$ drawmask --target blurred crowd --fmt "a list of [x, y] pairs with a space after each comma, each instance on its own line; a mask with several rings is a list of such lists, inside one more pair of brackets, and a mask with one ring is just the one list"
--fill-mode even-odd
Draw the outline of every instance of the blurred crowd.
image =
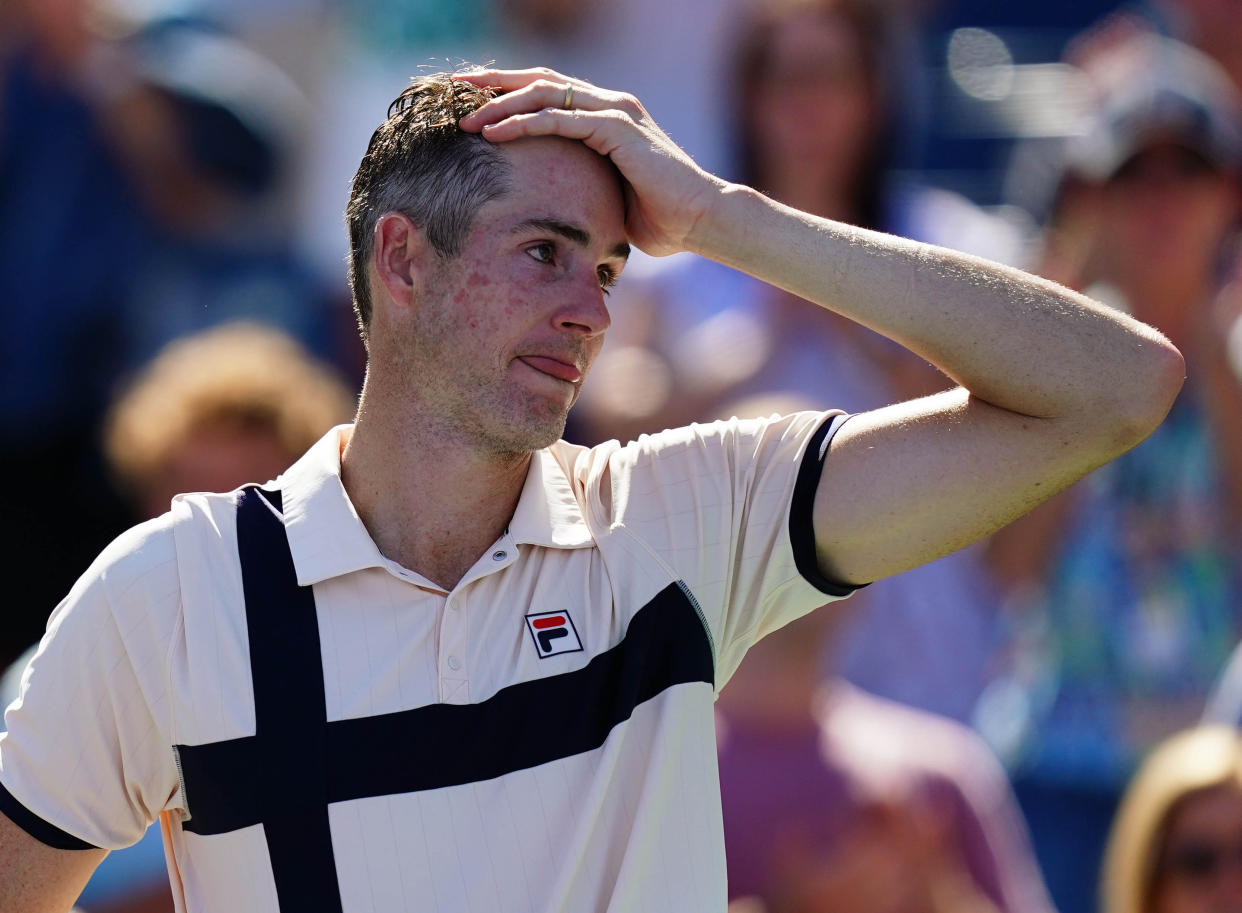
[[[221, 490], [274, 477], [330, 426], [349, 420], [363, 362], [345, 283], [344, 205], [350, 176], [389, 100], [412, 74], [471, 62], [549, 66], [638, 96], [670, 135], [707, 168], [811, 213], [1012, 263], [1125, 310], [1162, 330], [1186, 355], [1188, 383], [1168, 419], [1150, 439], [983, 543], [888, 580], [772, 635], [753, 650], [718, 700], [720, 768], [733, 913], [1236, 913], [1242, 905], [1242, 307], [1242, 0], [983, 4], [930, 0], [12, 0], [0, 9], [0, 461], [9, 485], [11, 602], [0, 628], [3, 703], [19, 693], [20, 657], [39, 637], [48, 614], [104, 544], [128, 525], [163, 511], [178, 490]], [[724, 267], [687, 254], [659, 260], [636, 254], [610, 300], [614, 326], [570, 424], [569, 437], [586, 445], [696, 421], [834, 407], [856, 412], [935, 392], [951, 381], [884, 337]], [[158, 828], [133, 849], [111, 855], [79, 902], [86, 913], [170, 913]]]

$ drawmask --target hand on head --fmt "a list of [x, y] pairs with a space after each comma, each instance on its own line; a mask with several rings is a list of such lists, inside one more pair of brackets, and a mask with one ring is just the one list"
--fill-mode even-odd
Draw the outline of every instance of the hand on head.
[[693, 232], [726, 182], [707, 174], [657, 126], [638, 100], [629, 94], [610, 91], [544, 68], [513, 71], [481, 70], [454, 74], [455, 79], [500, 89], [503, 93], [460, 121], [461, 130], [480, 133], [489, 141], [501, 143], [524, 137], [557, 136], [578, 140], [613, 162], [626, 182], [626, 227], [630, 240], [647, 254], [661, 256], [693, 248]]

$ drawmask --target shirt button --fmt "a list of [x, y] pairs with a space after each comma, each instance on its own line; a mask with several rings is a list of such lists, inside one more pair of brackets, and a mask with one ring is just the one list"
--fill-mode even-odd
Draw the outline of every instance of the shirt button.
[[451, 670], [456, 671], [460, 669], [461, 665], [460, 661], [454, 656], [450, 656], [447, 661], [448, 666]]
[[497, 562], [505, 560], [507, 556], [507, 552], [503, 550], [496, 550], [492, 555], [492, 559]]

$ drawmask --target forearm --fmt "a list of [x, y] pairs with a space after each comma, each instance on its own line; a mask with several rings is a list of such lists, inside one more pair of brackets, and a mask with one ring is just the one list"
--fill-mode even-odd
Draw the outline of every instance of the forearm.
[[820, 219], [775, 203], [750, 189], [731, 185], [697, 223], [688, 241], [692, 249], [817, 303], [884, 334], [936, 365], [975, 397], [1018, 414], [1044, 419], [1090, 421], [1101, 415], [1150, 430], [1171, 404], [1171, 375], [1183, 372], [1179, 354], [1157, 331], [1056, 284], [1005, 266], [940, 248]]

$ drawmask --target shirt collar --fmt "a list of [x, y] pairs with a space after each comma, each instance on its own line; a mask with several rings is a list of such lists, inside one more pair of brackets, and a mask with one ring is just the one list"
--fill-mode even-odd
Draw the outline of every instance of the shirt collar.
[[282, 491], [284, 522], [299, 585], [306, 586], [337, 576], [370, 567], [384, 567], [387, 563], [367, 531], [341, 483], [341, 451], [353, 426], [343, 425], [334, 428], [315, 444], [276, 481]]
[[569, 459], [577, 448], [559, 443], [533, 453], [524, 487], [508, 531], [516, 542], [556, 548], [576, 548], [590, 546], [594, 541], [582, 512], [581, 505], [561, 459]]
[[[306, 586], [361, 569], [388, 566], [388, 562], [373, 541], [349, 499], [341, 481], [341, 452], [353, 426], [343, 425], [332, 429], [276, 481], [282, 492], [284, 521], [299, 585]], [[576, 548], [590, 546], [594, 542], [561, 457], [568, 460], [576, 448], [560, 444], [535, 452], [508, 532], [516, 543], [558, 548]]]

